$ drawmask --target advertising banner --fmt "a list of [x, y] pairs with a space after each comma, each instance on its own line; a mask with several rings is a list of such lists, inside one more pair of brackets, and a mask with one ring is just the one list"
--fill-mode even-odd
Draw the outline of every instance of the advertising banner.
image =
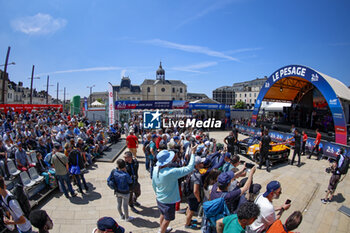
[[61, 105], [43, 105], [31, 104], [33, 105], [27, 104], [0, 104], [0, 110], [5, 112], [6, 113], [10, 108], [14, 111], [20, 113], [26, 111], [30, 113], [33, 110], [37, 110], [53, 108], [58, 110], [62, 112], [63, 110], [63, 106]]
[[126, 109], [172, 109], [172, 102], [174, 101], [116, 101], [115, 104], [115, 109], [119, 110]]
[[109, 102], [108, 109], [109, 121], [109, 125], [111, 125], [115, 123], [115, 118], [113, 102], [113, 86], [111, 85], [110, 84], [108, 90]]
[[333, 89], [321, 73], [307, 67], [298, 65], [291, 65], [282, 68], [273, 73], [266, 81], [261, 89], [255, 104], [252, 117], [252, 122], [256, 123], [257, 118], [261, 104], [265, 96], [272, 86], [278, 81], [284, 78], [292, 76], [302, 78], [308, 81], [314, 85], [320, 92], [323, 96], [327, 103], [331, 112], [334, 121], [334, 125], [336, 138], [336, 143], [347, 145], [347, 140], [346, 123], [344, 113], [340, 101], [337, 96]]

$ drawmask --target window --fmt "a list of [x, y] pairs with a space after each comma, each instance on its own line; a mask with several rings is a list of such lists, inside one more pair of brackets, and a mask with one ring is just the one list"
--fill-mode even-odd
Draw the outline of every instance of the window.
[[180, 98], [180, 100], [183, 100], [183, 98]]
[[256, 94], [258, 93], [254, 93], [254, 97], [256, 97]]
[[151, 91], [149, 86], [148, 88], [147, 86], [147, 92], [149, 93]]
[[245, 94], [244, 94], [246, 98], [247, 96], [246, 92]]
[[172, 99], [173, 100], [175, 100], [174, 96]]
[[239, 96], [240, 97], [242, 97], [240, 93]]
[[180, 93], [183, 93], [183, 89], [181, 87], [180, 89]]
[[251, 97], [251, 93], [249, 93], [249, 97]]
[[175, 93], [175, 88], [172, 88], [172, 92]]
[[165, 92], [165, 88], [161, 88], [161, 91], [164, 92]]

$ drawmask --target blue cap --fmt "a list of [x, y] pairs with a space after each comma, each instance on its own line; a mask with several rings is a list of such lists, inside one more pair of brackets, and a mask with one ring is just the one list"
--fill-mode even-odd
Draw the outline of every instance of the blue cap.
[[224, 154], [225, 158], [230, 158], [231, 157], [231, 153], [227, 152]]
[[196, 152], [200, 152], [203, 148], [204, 149], [205, 146], [203, 145], [199, 145], [197, 148]]
[[155, 134], [153, 134], [152, 137], [152, 139], [157, 138], [159, 137]]
[[179, 140], [181, 139], [177, 136], [174, 136], [173, 139], [175, 140]]
[[267, 197], [271, 192], [275, 191], [281, 187], [280, 183], [277, 181], [271, 181], [271, 182], [267, 184], [266, 191], [263, 195], [265, 197]]
[[229, 172], [224, 172], [219, 175], [218, 178], [217, 182], [220, 184], [225, 185], [229, 184], [230, 182], [234, 177], [234, 172], [232, 171], [227, 171]]
[[112, 232], [117, 233], [124, 233], [125, 231], [125, 229], [117, 224], [117, 223], [113, 218], [109, 217], [102, 217], [104, 218], [100, 218], [97, 223], [97, 228], [102, 231]]
[[158, 160], [156, 164], [158, 166], [163, 166], [169, 164], [171, 161], [172, 163], [173, 157], [174, 159], [175, 153], [173, 151], [164, 150], [160, 151], [157, 155], [157, 160]]
[[22, 144], [19, 140], [17, 143], [18, 146]]

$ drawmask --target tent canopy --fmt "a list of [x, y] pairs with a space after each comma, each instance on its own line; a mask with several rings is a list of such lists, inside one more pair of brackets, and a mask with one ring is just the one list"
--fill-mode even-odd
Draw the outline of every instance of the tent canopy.
[[95, 101], [90, 105], [95, 106], [105, 106], [105, 105], [96, 100], [97, 101]]

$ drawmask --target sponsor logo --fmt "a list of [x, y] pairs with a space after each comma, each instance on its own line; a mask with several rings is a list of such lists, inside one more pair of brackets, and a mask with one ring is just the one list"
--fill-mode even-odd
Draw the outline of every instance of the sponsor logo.
[[330, 99], [329, 102], [330, 105], [336, 105], [337, 103], [337, 99]]
[[265, 88], [269, 88], [270, 86], [269, 82], [266, 82], [265, 84]]
[[318, 75], [316, 74], [312, 74], [311, 79], [312, 82], [317, 82], [319, 79]]
[[146, 129], [160, 129], [161, 125], [161, 112], [160, 114], [158, 109], [156, 112], [144, 112], [144, 117], [143, 115], [144, 122], [143, 127]]

